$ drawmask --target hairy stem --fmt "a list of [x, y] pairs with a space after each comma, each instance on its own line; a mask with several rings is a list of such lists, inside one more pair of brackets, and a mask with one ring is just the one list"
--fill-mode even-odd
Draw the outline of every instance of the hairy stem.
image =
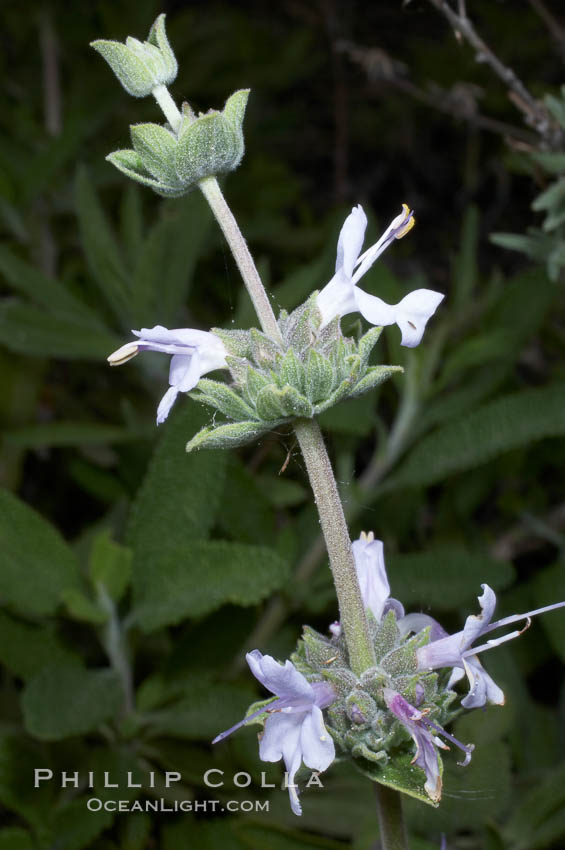
[[222, 230], [232, 252], [254, 306], [264, 332], [277, 341], [281, 341], [280, 331], [272, 308], [252, 257], [237, 223], [223, 195], [215, 177], [208, 177], [199, 182], [199, 186], [210, 206]]
[[408, 850], [407, 838], [402, 815], [402, 800], [401, 793], [379, 783], [374, 784], [377, 800], [377, 809], [380, 828], [380, 837], [382, 850]]
[[353, 671], [358, 675], [375, 663], [374, 650], [369, 637], [364, 607], [359, 587], [345, 516], [330, 462], [319, 426], [314, 420], [296, 420], [294, 429], [305, 460], [319, 515], [339, 603], [341, 625], [344, 632]]
[[[334, 475], [319, 426], [314, 420], [296, 420], [295, 432], [304, 456], [322, 527], [339, 604], [340, 615], [352, 668], [359, 675], [366, 669], [374, 664], [374, 651], [370, 640], [364, 608], [358, 583], [349, 534]], [[236, 261], [265, 333], [277, 341], [281, 341], [281, 334], [269, 300], [249, 250], [237, 223], [226, 202], [216, 179], [212, 177], [201, 180], [199, 186], [219, 223]]]
[[170, 125], [173, 132], [178, 134], [182, 120], [182, 115], [165, 85], [161, 84], [153, 89], [152, 93]]

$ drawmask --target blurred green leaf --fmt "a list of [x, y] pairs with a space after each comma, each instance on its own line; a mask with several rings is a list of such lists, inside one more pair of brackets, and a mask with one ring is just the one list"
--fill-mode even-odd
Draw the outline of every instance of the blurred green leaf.
[[82, 241], [90, 270], [121, 328], [129, 330], [131, 312], [131, 282], [126, 269], [122, 255], [112, 228], [103, 209], [92, 181], [86, 169], [82, 168], [77, 172], [76, 183], [76, 203]]
[[[565, 564], [558, 563], [543, 570], [536, 575], [534, 581], [535, 607], [542, 607], [565, 599]], [[550, 612], [541, 618], [541, 624], [552, 645], [553, 649], [565, 663], [565, 617], [562, 609], [555, 612]]]
[[22, 303], [16, 300], [6, 300], [0, 306], [0, 342], [12, 351], [29, 356], [54, 357], [65, 359], [83, 359], [103, 362], [109, 354], [121, 344], [121, 340], [108, 332], [63, 316], [53, 316], [38, 307]]
[[510, 840], [513, 850], [542, 850], [559, 846], [565, 836], [565, 766], [560, 766], [548, 775], [546, 779], [525, 793], [516, 807], [503, 831], [504, 835]]
[[199, 541], [188, 538], [168, 541], [161, 552], [155, 551], [151, 563], [151, 569], [134, 575], [136, 605], [134, 611], [135, 618], [146, 632], [167, 625], [177, 624], [187, 617], [196, 617], [210, 613], [226, 603], [232, 603], [243, 606], [256, 604], [283, 586], [289, 577], [290, 567], [274, 550], [264, 547], [218, 541]]
[[393, 586], [393, 596], [400, 598], [405, 606], [419, 605], [426, 609], [437, 610], [453, 609], [468, 603], [473, 598], [481, 594], [481, 583], [487, 583], [495, 590], [500, 590], [510, 585], [515, 577], [514, 567], [509, 563], [495, 560], [486, 554], [470, 551], [461, 546], [453, 545], [427, 547], [424, 551], [411, 554], [387, 554], [387, 563]]
[[257, 484], [255, 478], [232, 452], [228, 457], [225, 486], [218, 513], [219, 524], [223, 531], [235, 539], [244, 542], [271, 543], [275, 534], [275, 526], [274, 515], [270, 504]]
[[86, 805], [86, 797], [81, 799], [73, 800], [65, 805], [54, 810], [50, 825], [52, 836], [50, 846], [54, 846], [59, 850], [82, 850], [91, 846], [93, 841], [112, 824], [115, 815], [104, 810], [98, 811], [89, 811]]
[[155, 711], [151, 714], [151, 729], [153, 734], [177, 737], [190, 740], [201, 740], [210, 741], [223, 730], [230, 727], [244, 716], [249, 705], [254, 699], [255, 694], [252, 688], [239, 686], [228, 683], [213, 683], [206, 677], [194, 675], [186, 677], [182, 687], [188, 695], [177, 701], [168, 708]]
[[69, 665], [73, 663], [81, 664], [80, 656], [65, 646], [57, 636], [52, 628], [47, 627], [33, 626], [16, 619], [5, 613], [0, 612], [0, 660], [7, 669], [15, 675], [25, 680], [33, 676], [48, 664], [63, 665]]
[[185, 443], [207, 418], [205, 413], [189, 400], [183, 405], [178, 405], [162, 428], [163, 433], [133, 505], [129, 522], [127, 537], [134, 550], [134, 573], [138, 573], [151, 568], [152, 558], [172, 546], [181, 546], [189, 540], [206, 538], [214, 523], [222, 492], [227, 455], [219, 451], [185, 454]]
[[0, 850], [36, 850], [36, 845], [31, 835], [27, 830], [17, 827], [9, 827], [5, 829], [0, 829]]
[[540, 389], [526, 390], [499, 398], [475, 410], [463, 418], [448, 424], [422, 440], [382, 489], [389, 490], [407, 487], [428, 486], [456, 473], [483, 464], [500, 454], [547, 437], [559, 436], [565, 433], [565, 407], [563, 403], [565, 384], [555, 383]]
[[111, 719], [120, 706], [122, 693], [119, 681], [115, 673], [109, 669], [89, 670], [75, 666], [62, 666], [50, 665], [40, 670], [26, 685], [22, 699], [25, 724], [30, 734], [42, 740], [55, 741], [93, 731], [103, 723]]
[[89, 565], [89, 576], [95, 587], [101, 583], [113, 600], [118, 601], [125, 592], [131, 579], [132, 557], [132, 551], [112, 540], [108, 530], [104, 530], [94, 538], [90, 554]]
[[40, 425], [32, 425], [12, 430], [8, 430], [3, 433], [3, 438], [9, 446], [25, 448], [37, 448], [45, 446], [77, 446], [97, 444], [113, 444], [145, 439], [150, 439], [155, 431], [153, 425], [135, 430], [120, 426], [108, 425], [100, 423], [64, 422], [53, 422]]
[[0, 595], [4, 602], [25, 614], [42, 615], [54, 613], [59, 604], [63, 591], [79, 587], [78, 564], [72, 551], [56, 529], [31, 508], [6, 491], [0, 490], [0, 545], [3, 555], [0, 567]]

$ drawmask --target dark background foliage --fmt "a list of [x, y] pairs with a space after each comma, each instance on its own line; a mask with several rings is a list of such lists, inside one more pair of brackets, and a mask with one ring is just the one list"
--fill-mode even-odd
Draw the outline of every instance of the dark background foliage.
[[[111, 372], [103, 359], [140, 325], [248, 327], [254, 320], [236, 268], [200, 196], [165, 202], [128, 184], [103, 158], [128, 142], [128, 123], [160, 119], [155, 103], [128, 98], [87, 43], [96, 38], [145, 37], [153, 18], [163, 10], [181, 69], [171, 93], [198, 109], [219, 108], [234, 89], [250, 86], [245, 158], [224, 189], [278, 306], [292, 308], [330, 278], [340, 224], [352, 203], [364, 203], [374, 238], [406, 201], [416, 210], [417, 227], [366, 276], [367, 288], [389, 301], [420, 285], [448, 294], [418, 350], [401, 350], [396, 329], [387, 329], [377, 350], [380, 361], [402, 363], [406, 374], [371, 395], [333, 409], [322, 417], [354, 536], [364, 528], [384, 539], [393, 593], [412, 610], [431, 611], [450, 629], [459, 629], [485, 580], [499, 592], [501, 615], [564, 599], [562, 470], [564, 433], [563, 188], [563, 146], [526, 123], [503, 82], [429, 2], [221, 2], [49, 4], [3, 3], [0, 136], [0, 361], [1, 401], [0, 588], [0, 800], [5, 810], [0, 850], [143, 850], [147, 848], [373, 848], [379, 844], [371, 785], [345, 764], [332, 764], [321, 790], [304, 791], [302, 820], [289, 814], [285, 791], [261, 789], [261, 774], [280, 782], [280, 766], [259, 763], [253, 728], [212, 749], [209, 740], [238, 719], [258, 693], [242, 659], [250, 646], [287, 658], [305, 621], [324, 632], [338, 613], [305, 472], [290, 431], [283, 430], [240, 452], [184, 455], [184, 444], [210, 414], [183, 398], [163, 428], [154, 428], [154, 408], [166, 384], [166, 364], [156, 354]], [[437, 811], [416, 802], [407, 806], [414, 849], [437, 847], [444, 832], [450, 848], [529, 850], [564, 846], [564, 617], [558, 612], [536, 621], [521, 641], [488, 654], [485, 663], [507, 694], [507, 705], [460, 717], [458, 735], [478, 745], [469, 768], [447, 753], [444, 800]], [[561, 3], [468, 1], [468, 12], [481, 36], [536, 97], [560, 97], [565, 43]], [[158, 787], [141, 792], [148, 798], [221, 800], [217, 812], [95, 815], [85, 809], [88, 797], [132, 799], [139, 789], [101, 789], [104, 771], [118, 777], [156, 774]], [[227, 800], [269, 799], [270, 814], [220, 812]], [[225, 787], [206, 789], [202, 774], [212, 767], [225, 771]], [[509, 230], [522, 242], [505, 243], [526, 255], [492, 243], [490, 234]], [[53, 769], [54, 781], [34, 790], [33, 768]], [[80, 771], [80, 787], [61, 788], [60, 771]], [[240, 770], [254, 777], [250, 788], [234, 788], [232, 776]], [[183, 782], [162, 788], [164, 770], [181, 771]], [[530, 209], [535, 196], [551, 188], [550, 200]], [[95, 789], [86, 788], [88, 770], [95, 774]]]

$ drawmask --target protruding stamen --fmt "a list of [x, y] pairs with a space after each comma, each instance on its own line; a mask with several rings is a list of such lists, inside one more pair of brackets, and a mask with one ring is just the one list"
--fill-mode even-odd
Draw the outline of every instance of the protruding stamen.
[[107, 361], [112, 366], [119, 366], [136, 356], [139, 352], [139, 346], [137, 342], [129, 342], [124, 345], [108, 356]]
[[403, 209], [403, 214], [405, 218], [405, 222], [400, 224], [398, 231], [394, 234], [394, 238], [399, 239], [403, 238], [413, 227], [415, 224], [415, 217], [407, 204], [403, 203], [402, 205]]

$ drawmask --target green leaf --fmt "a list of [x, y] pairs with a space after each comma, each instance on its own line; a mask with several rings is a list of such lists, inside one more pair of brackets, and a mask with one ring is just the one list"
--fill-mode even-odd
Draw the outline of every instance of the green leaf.
[[5, 808], [20, 815], [33, 826], [43, 831], [55, 805], [54, 795], [56, 791], [53, 783], [42, 783], [38, 788], [34, 788], [34, 769], [49, 767], [45, 762], [44, 750], [38, 744], [22, 734], [20, 728], [15, 733], [4, 731], [0, 733], [0, 801]]
[[155, 558], [167, 557], [169, 549], [176, 551], [188, 545], [189, 540], [206, 538], [214, 523], [222, 492], [226, 459], [225, 453], [215, 452], [186, 455], [185, 450], [186, 439], [202, 422], [203, 414], [194, 404], [188, 404], [174, 411], [164, 427], [164, 431], [132, 508], [127, 531], [127, 541], [134, 551], [133, 577], [134, 587], [145, 581], [145, 575], [154, 573], [153, 562]]
[[101, 205], [94, 186], [86, 170], [80, 168], [77, 174], [76, 183], [76, 204], [82, 240], [89, 268], [106, 300], [121, 327], [129, 328], [131, 282], [128, 276], [116, 239]]
[[66, 609], [70, 617], [78, 621], [96, 625], [103, 625], [108, 619], [109, 614], [96, 602], [92, 600], [80, 590], [75, 589], [71, 589], [64, 592], [62, 596]]
[[[559, 563], [544, 569], [536, 575], [534, 582], [535, 607], [543, 607], [557, 601], [565, 599], [565, 564]], [[554, 650], [564, 662], [565, 660], [565, 617], [562, 610], [549, 613], [540, 618], [543, 628], [549, 639]]]
[[120, 426], [107, 425], [98, 423], [76, 422], [54, 422], [40, 425], [34, 425], [6, 431], [3, 436], [6, 443], [10, 446], [29, 449], [47, 446], [85, 446], [99, 444], [109, 444], [126, 443], [138, 440], [146, 440], [152, 438], [154, 434], [154, 425], [143, 429], [135, 430]]
[[[366, 759], [357, 758], [353, 759], [354, 766], [364, 775], [373, 781], [377, 782], [434, 807], [438, 805], [431, 800], [424, 789], [424, 785], [426, 781], [426, 775], [420, 767], [413, 765], [412, 761], [413, 755], [405, 754], [392, 758], [387, 764], [380, 766]], [[438, 754], [440, 776], [442, 772], [442, 761]]]
[[248, 543], [271, 543], [275, 536], [275, 519], [268, 500], [253, 476], [235, 454], [229, 454], [228, 459], [227, 476], [222, 500], [218, 511], [220, 527], [235, 540]]
[[241, 446], [258, 439], [266, 433], [272, 423], [266, 426], [256, 421], [230, 423], [218, 426], [207, 426], [201, 429], [186, 445], [186, 453], [204, 448], [209, 449], [226, 449]]
[[55, 847], [59, 850], [85, 850], [92, 847], [95, 839], [111, 826], [115, 814], [104, 810], [98, 811], [89, 811], [86, 805], [87, 798], [83, 797], [82, 799], [74, 800], [61, 807], [54, 808], [50, 824], [52, 832], [50, 847]]
[[156, 180], [174, 187], [178, 185], [178, 190], [183, 188], [177, 177], [174, 166], [174, 159], [176, 147], [176, 136], [164, 127], [153, 123], [131, 125], [130, 130], [133, 146], [140, 158], [143, 166]]
[[250, 850], [295, 850], [347, 850], [351, 845], [332, 839], [295, 829], [286, 829], [275, 824], [267, 824], [249, 823], [241, 821], [234, 826], [236, 834], [246, 848]]
[[0, 829], [0, 850], [36, 850], [36, 845], [31, 835], [27, 830], [17, 827], [9, 827], [5, 829]]
[[393, 584], [393, 596], [400, 598], [406, 607], [417, 605], [426, 609], [437, 610], [453, 609], [468, 604], [481, 594], [481, 583], [487, 583], [495, 590], [501, 590], [511, 584], [516, 573], [512, 565], [505, 562], [495, 560], [486, 554], [470, 551], [460, 546], [446, 545], [430, 547], [425, 551], [411, 554], [391, 554], [387, 556], [387, 563]]
[[103, 530], [94, 538], [89, 559], [89, 576], [94, 586], [101, 584], [113, 600], [119, 601], [127, 588], [131, 578], [132, 560], [132, 550], [121, 545], [112, 540], [108, 530]]
[[11, 350], [25, 355], [71, 359], [75, 358], [102, 361], [122, 343], [121, 339], [110, 333], [62, 316], [54, 316], [47, 314], [45, 310], [14, 300], [5, 300], [0, 306], [0, 342]]
[[53, 741], [87, 733], [95, 730], [103, 723], [111, 719], [119, 708], [122, 700], [122, 691], [117, 675], [109, 669], [89, 670], [76, 666], [57, 666], [51, 665], [44, 668], [26, 684], [22, 699], [25, 725], [30, 734], [42, 740]]
[[254, 697], [254, 689], [227, 683], [214, 683], [195, 675], [186, 679], [184, 689], [189, 695], [173, 704], [169, 708], [151, 712], [151, 729], [153, 733], [185, 739], [209, 741], [225, 729], [230, 727], [245, 715], [248, 706]]
[[16, 619], [5, 613], [0, 612], [0, 660], [7, 669], [16, 676], [25, 680], [33, 676], [48, 664], [63, 665], [80, 664], [80, 657], [65, 646], [57, 636], [52, 628], [31, 625]]
[[239, 422], [253, 420], [256, 416], [254, 410], [227, 384], [205, 378], [201, 378], [197, 386], [197, 391], [190, 393], [191, 397], [218, 410], [229, 419]]
[[543, 850], [558, 846], [565, 833], [565, 765], [561, 765], [549, 774], [545, 780], [538, 782], [523, 794], [503, 831], [515, 850]]
[[184, 308], [194, 277], [196, 263], [202, 252], [212, 221], [211, 212], [203, 197], [195, 193], [180, 200], [163, 204], [161, 217], [149, 232], [137, 257], [134, 275], [134, 290], [132, 294], [132, 310], [135, 317], [136, 326], [153, 325], [156, 313], [165, 326], [175, 326], [179, 315]]
[[389, 482], [384, 486], [386, 490], [420, 486], [428, 486], [458, 472], [478, 466], [505, 452], [548, 437], [559, 436], [565, 433], [565, 407], [564, 402], [565, 384], [554, 383], [540, 389], [526, 390], [499, 398], [465, 416], [437, 430], [419, 443]]
[[340, 434], [348, 434], [363, 437], [370, 433], [375, 427], [376, 416], [374, 406], [374, 400], [369, 394], [362, 398], [348, 399], [328, 409], [320, 415], [319, 420], [320, 425], [323, 429]]
[[85, 304], [79, 300], [60, 282], [44, 274], [35, 267], [16, 256], [6, 247], [0, 245], [0, 271], [5, 277], [13, 289], [28, 296], [32, 301], [59, 317], [73, 318], [83, 324], [88, 324], [106, 333], [104, 326], [94, 312]]
[[160, 552], [155, 550], [150, 567], [135, 576], [136, 604], [135, 615], [144, 631], [152, 631], [163, 626], [175, 624], [188, 617], [201, 617], [228, 603], [244, 606], [256, 604], [284, 585], [289, 575], [289, 564], [270, 548], [217, 541], [190, 541], [176, 536], [174, 542], [170, 539]]
[[42, 615], [54, 613], [64, 591], [79, 587], [79, 571], [75, 556], [56, 529], [31, 508], [8, 492], [0, 490], [0, 549], [2, 553], [0, 568], [0, 595], [4, 603], [25, 614]]

